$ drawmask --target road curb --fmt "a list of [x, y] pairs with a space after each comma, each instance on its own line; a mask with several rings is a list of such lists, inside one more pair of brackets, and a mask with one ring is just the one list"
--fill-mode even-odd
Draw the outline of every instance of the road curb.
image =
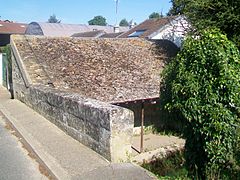
[[58, 179], [55, 175], [49, 168], [45, 163], [39, 156], [30, 144], [19, 131], [10, 119], [4, 114], [2, 110], [0, 110], [0, 116], [2, 116], [6, 123], [7, 129], [13, 130], [14, 131], [13, 135], [15, 135], [21, 143], [23, 147], [23, 148], [27, 150], [29, 154], [28, 155], [38, 163], [39, 167], [39, 171], [44, 175], [51, 180], [56, 180]]

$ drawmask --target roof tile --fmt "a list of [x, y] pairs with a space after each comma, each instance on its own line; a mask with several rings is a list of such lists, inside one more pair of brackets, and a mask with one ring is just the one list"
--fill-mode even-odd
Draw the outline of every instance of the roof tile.
[[119, 36], [119, 38], [128, 38], [128, 36], [137, 31], [142, 30], [147, 30], [138, 37], [142, 38], [146, 38], [150, 35], [158, 30], [162, 27], [170, 22], [174, 17], [166, 17], [164, 18], [148, 19], [126, 32]]
[[[46, 75], [56, 88], [64, 89], [72, 92], [76, 92], [84, 96], [107, 102], [119, 102], [143, 99], [151, 98], [155, 98], [159, 96], [160, 74], [165, 61], [170, 58], [169, 54], [163, 49], [164, 46], [142, 39], [106, 39], [102, 38], [98, 39], [66, 38], [52, 38], [27, 36], [24, 38], [21, 36], [14, 36], [13, 39], [31, 77], [37, 77], [41, 74], [35, 71], [30, 71], [28, 64], [34, 62], [44, 69]], [[34, 79], [36, 83], [42, 83], [38, 79]]]
[[26, 30], [27, 26], [27, 24], [21, 23], [17, 23], [2, 21], [0, 21], [0, 34], [24, 34]]

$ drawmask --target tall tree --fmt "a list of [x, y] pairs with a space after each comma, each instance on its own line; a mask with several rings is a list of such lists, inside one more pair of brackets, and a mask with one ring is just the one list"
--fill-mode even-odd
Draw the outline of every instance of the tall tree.
[[[228, 40], [226, 36], [215, 30], [207, 30], [198, 32], [197, 38], [191, 35], [185, 41], [182, 49], [175, 59], [167, 65], [162, 76], [162, 86], [160, 95], [160, 99], [163, 99], [162, 105], [174, 114], [179, 114], [175, 121], [181, 119], [185, 122], [184, 135], [186, 139], [185, 152], [186, 166], [191, 179], [238, 179], [240, 174], [239, 169], [239, 146], [236, 147], [239, 137], [237, 127], [239, 126], [240, 110], [240, 83], [239, 79], [240, 75], [240, 54], [234, 43]], [[227, 174], [231, 174], [232, 178], [226, 178]]]
[[159, 13], [155, 12], [154, 12], [153, 13], [149, 15], [149, 19], [158, 18], [159, 18], [163, 17], [162, 13], [161, 16]]
[[107, 25], [106, 18], [103, 18], [105, 17], [98, 15], [100, 16], [96, 16], [92, 19], [88, 21], [88, 24], [91, 25], [95, 25], [106, 26]]
[[227, 34], [228, 38], [236, 43], [239, 49], [240, 47], [240, 30], [239, 32], [240, 26], [240, 1], [238, 0], [193, 0], [171, 0], [172, 4], [172, 7], [167, 15], [171, 15], [184, 14], [189, 20], [194, 28], [201, 29], [205, 29], [211, 27], [216, 27], [220, 29], [223, 33]]
[[48, 23], [60, 23], [62, 21], [57, 19], [55, 14], [54, 14], [50, 16], [48, 20]]
[[129, 23], [125, 18], [121, 20], [119, 24], [121, 26], [129, 26]]
[[182, 1], [184, 0], [173, 0], [169, 1], [172, 3], [172, 6], [167, 14], [167, 16], [174, 16], [183, 14], [183, 10], [185, 6], [185, 2]]
[[154, 12], [148, 16], [149, 19], [160, 18], [161, 16], [158, 12]]

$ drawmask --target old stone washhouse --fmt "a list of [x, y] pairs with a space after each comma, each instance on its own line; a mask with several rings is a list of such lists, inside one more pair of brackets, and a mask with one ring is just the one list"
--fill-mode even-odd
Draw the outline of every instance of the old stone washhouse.
[[12, 51], [13, 81], [14, 96], [44, 116], [68, 134], [80, 142], [94, 150], [112, 162], [126, 161], [131, 153], [131, 139], [133, 135], [134, 121], [136, 126], [139, 126], [139, 116], [141, 109], [143, 100], [147, 100], [145, 104], [145, 121], [147, 125], [158, 122], [159, 117], [157, 109], [158, 103], [155, 104], [149, 103], [151, 99], [158, 102], [160, 84], [160, 73], [166, 61], [175, 54], [177, 48], [167, 41], [152, 42], [142, 39], [89, 39], [67, 38], [54, 38], [31, 36], [13, 36], [11, 42]]

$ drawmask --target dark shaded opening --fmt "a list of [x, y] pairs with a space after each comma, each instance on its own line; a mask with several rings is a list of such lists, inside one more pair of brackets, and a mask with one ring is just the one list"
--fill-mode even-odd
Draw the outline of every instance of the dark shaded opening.
[[10, 42], [10, 34], [0, 34], [0, 46], [5, 46], [9, 44]]
[[134, 113], [134, 127], [140, 127], [141, 125], [141, 119], [142, 107], [144, 107], [144, 126], [146, 127], [151, 126], [157, 131], [172, 131], [181, 132], [183, 125], [181, 121], [175, 122], [169, 114], [169, 113], [162, 109], [160, 102], [161, 102], [159, 98], [152, 98], [154, 99], [149, 99], [132, 101], [126, 102], [114, 103], [114, 105], [115, 105], [126, 108], [133, 111]]

